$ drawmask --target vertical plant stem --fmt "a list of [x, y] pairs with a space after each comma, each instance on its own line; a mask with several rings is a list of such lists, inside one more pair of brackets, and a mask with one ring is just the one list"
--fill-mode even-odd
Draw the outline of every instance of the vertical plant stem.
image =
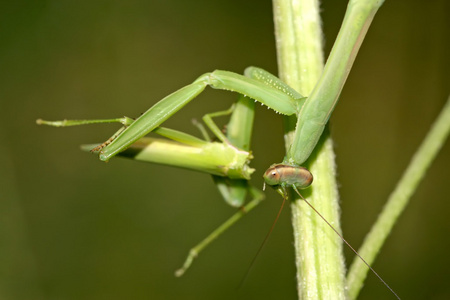
[[[297, 286], [299, 299], [345, 299], [345, 270], [342, 254], [342, 242], [336, 234], [300, 199], [291, 197], [292, 220], [294, 231], [294, 239], [297, 273]], [[310, 94], [323, 70], [322, 35], [318, 1], [314, 0], [293, 1], [289, 0], [273, 0], [279, 74], [281, 79], [305, 96]], [[304, 192], [304, 196], [308, 198], [312, 204], [336, 229], [340, 231], [337, 187], [335, 180], [335, 168], [332, 142], [327, 133], [325, 133], [308, 162], [310, 170], [314, 175], [315, 179], [313, 187]], [[291, 146], [296, 118], [285, 118], [285, 138], [286, 150]]]

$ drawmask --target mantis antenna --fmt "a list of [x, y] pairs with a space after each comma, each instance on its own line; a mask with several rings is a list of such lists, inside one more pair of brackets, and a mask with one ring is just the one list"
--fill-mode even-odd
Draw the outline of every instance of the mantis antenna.
[[304, 201], [325, 221], [328, 225], [342, 240], [363, 262], [378, 278], [395, 296], [396, 298], [400, 300], [400, 298], [394, 291], [381, 277], [364, 259], [346, 240], [319, 212], [314, 208], [310, 202], [305, 199], [300, 193], [295, 185], [291, 186], [301, 198]]
[[[364, 259], [344, 238], [326, 219], [321, 213], [314, 208], [312, 204], [301, 195], [298, 189], [307, 188], [312, 184], [313, 178], [312, 174], [307, 169], [302, 167], [283, 164], [274, 164], [265, 172], [263, 176], [267, 184], [277, 189], [278, 192], [283, 195], [283, 203], [279, 212], [269, 232], [257, 253], [257, 256], [263, 246], [264, 246], [278, 219], [287, 197], [286, 187], [292, 187], [299, 196], [304, 201], [314, 210], [316, 214], [322, 218], [325, 222], [342, 240], [362, 261], [394, 295], [397, 299], [401, 299], [394, 291], [381, 277]], [[256, 259], [253, 259], [251, 266]]]

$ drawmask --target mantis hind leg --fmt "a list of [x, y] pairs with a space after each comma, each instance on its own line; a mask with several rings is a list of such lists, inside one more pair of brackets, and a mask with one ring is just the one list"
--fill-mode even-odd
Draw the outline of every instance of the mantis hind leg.
[[190, 250], [188, 255], [182, 267], [174, 272], [177, 277], [182, 276], [191, 265], [194, 259], [198, 256], [201, 251], [205, 248], [213, 241], [222, 234], [229, 228], [260, 203], [264, 198], [264, 194], [259, 190], [253, 187], [249, 186], [247, 191], [252, 195], [252, 200], [248, 204], [244, 206], [210, 234], [204, 239]]

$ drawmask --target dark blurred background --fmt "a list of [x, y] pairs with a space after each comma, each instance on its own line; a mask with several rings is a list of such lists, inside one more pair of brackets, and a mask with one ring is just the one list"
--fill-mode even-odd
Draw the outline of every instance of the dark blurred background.
[[[296, 299], [295, 276], [289, 209], [284, 212], [269, 242], [258, 260], [242, 290], [236, 289], [252, 258], [274, 219], [281, 200], [273, 191], [268, 191], [266, 201], [203, 252], [183, 278], [174, 278], [173, 273], [182, 263], [188, 250], [235, 211], [222, 200], [208, 175], [173, 168], [115, 159], [106, 164], [79, 150], [79, 144], [102, 142], [118, 127], [113, 125], [95, 125], [62, 129], [36, 126], [35, 119], [136, 117], [162, 97], [190, 82], [204, 72], [220, 69], [242, 72], [247, 65], [257, 65], [276, 74], [277, 70], [270, 1], [38, 1], [4, 1], [0, 6], [0, 262], [0, 299]], [[450, 6], [448, 1], [386, 1], [377, 15], [358, 56], [331, 122], [337, 156], [344, 236], [357, 248], [449, 95]], [[450, 299], [449, 185], [450, 145], [447, 141], [373, 266], [403, 299]], [[271, 164], [283, 158], [281, 117], [258, 107], [253, 146], [255, 174], [253, 183], [262, 187], [261, 173]], [[229, 93], [209, 90], [164, 125], [198, 135], [190, 120], [209, 112], [227, 108], [237, 97]], [[346, 1], [323, 1], [322, 10], [327, 54], [338, 31], [346, 6]], [[360, 299], [391, 299], [391, 295], [374, 275], [370, 274]], [[346, 249], [347, 261], [354, 258]]]

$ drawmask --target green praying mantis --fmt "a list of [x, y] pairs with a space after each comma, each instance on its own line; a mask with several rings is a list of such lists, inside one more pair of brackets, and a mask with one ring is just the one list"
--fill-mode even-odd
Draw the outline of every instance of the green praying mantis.
[[[241, 209], [211, 234], [191, 250], [182, 268], [176, 271], [176, 276], [181, 276], [190, 266], [199, 253], [216, 238], [260, 202], [264, 197], [261, 191], [249, 185], [248, 180], [253, 170], [247, 166], [251, 156], [249, 149], [254, 113], [255, 100], [284, 115], [298, 115], [304, 107], [305, 98], [275, 76], [259, 68], [249, 67], [244, 71], [245, 76], [225, 71], [216, 71], [202, 75], [197, 80], [162, 99], [135, 120], [126, 117], [117, 119], [99, 120], [48, 121], [38, 120], [37, 123], [54, 126], [67, 126], [98, 123], [120, 122], [123, 126], [110, 139], [92, 149], [93, 145], [84, 146], [99, 154], [100, 160], [107, 161], [117, 155], [131, 156], [136, 159], [145, 159], [140, 156], [142, 152], [147, 152], [147, 156], [168, 156], [166, 164], [178, 165], [171, 156], [184, 155], [185, 160], [191, 161], [194, 155], [182, 147], [202, 149], [214, 144], [214, 153], [223, 156], [228, 153], [227, 161], [218, 162], [203, 153], [203, 160], [213, 160], [209, 167], [195, 163], [179, 166], [211, 173], [218, 188], [227, 203]], [[203, 91], [207, 85], [213, 88], [237, 92], [241, 95], [231, 110], [204, 115], [203, 121], [221, 142], [211, 142], [203, 126], [197, 125], [203, 133], [206, 142], [181, 132], [159, 126]], [[287, 188], [291, 187], [301, 196], [299, 190], [311, 186], [313, 176], [310, 172], [292, 161], [287, 160], [282, 163], [273, 165], [264, 174], [265, 183], [274, 187], [284, 198], [282, 208], [287, 197]], [[310, 140], [319, 138], [337, 102], [323, 104], [312, 114], [304, 117], [316, 126], [306, 126], [305, 130], [310, 129], [309, 133], [303, 134], [309, 139], [299, 144], [311, 145]], [[396, 294], [348, 243], [342, 236], [307, 200], [302, 197], [364, 262], [398, 299]], [[224, 135], [212, 119], [227, 114], [232, 114]], [[145, 138], [143, 137], [151, 132], [164, 136], [177, 143], [178, 148], [170, 150], [171, 142]], [[303, 149], [303, 153], [311, 153], [315, 145]], [[156, 142], [162, 144], [160, 150], [151, 149]], [[252, 199], [247, 205], [243, 204], [248, 193]], [[165, 163], [163, 161], [153, 158], [153, 162]], [[302, 159], [306, 160], [310, 154], [304, 155]]]

